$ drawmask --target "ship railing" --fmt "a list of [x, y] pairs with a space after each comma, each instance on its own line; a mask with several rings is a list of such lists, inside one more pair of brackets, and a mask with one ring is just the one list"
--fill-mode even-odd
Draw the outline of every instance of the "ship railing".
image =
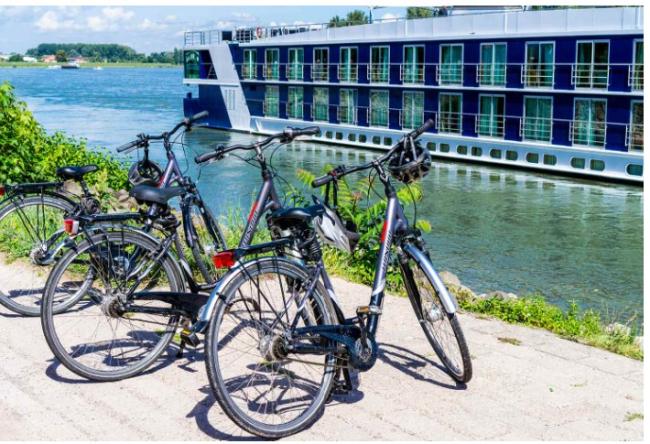
[[445, 85], [462, 85], [464, 78], [464, 63], [439, 63], [436, 72], [436, 79], [438, 84]]
[[507, 63], [481, 63], [477, 65], [476, 76], [476, 83], [483, 86], [505, 86], [507, 77], [508, 65]]
[[260, 64], [254, 63], [244, 63], [240, 65], [242, 79], [249, 80], [253, 80], [257, 79], [258, 75], [258, 68]]
[[263, 65], [263, 78], [267, 80], [279, 80], [280, 76], [280, 63], [273, 63], [269, 64], [265, 63]]
[[331, 105], [327, 104], [314, 104], [310, 107], [311, 111], [310, 116], [313, 121], [329, 122], [330, 111]]
[[302, 81], [304, 78], [304, 63], [293, 62], [286, 65], [287, 73], [287, 79], [289, 80]]
[[629, 65], [628, 74], [628, 85], [632, 91], [644, 91], [644, 71], [643, 64], [637, 64]]
[[643, 150], [643, 124], [631, 124], [625, 126], [625, 137], [626, 145], [630, 150], [641, 151]]
[[338, 123], [342, 124], [357, 125], [358, 120], [357, 117], [357, 112], [358, 108], [353, 106], [338, 106], [334, 105], [336, 112]]
[[355, 63], [342, 63], [338, 65], [338, 76], [339, 82], [358, 82], [359, 76], [359, 65], [361, 64]]
[[375, 64], [371, 63], [369, 67], [370, 73], [370, 83], [390, 83], [390, 64]]
[[289, 119], [300, 120], [304, 120], [305, 110], [307, 104], [302, 103], [302, 105], [294, 103], [288, 102], [286, 108], [287, 116]]
[[551, 118], [535, 117], [519, 117], [519, 135], [523, 140], [532, 141], [550, 142], [552, 137], [553, 132], [554, 120]]
[[406, 64], [400, 64], [400, 81], [404, 84], [424, 84], [425, 76], [425, 63], [408, 63]]
[[399, 119], [400, 125], [402, 129], [414, 129], [420, 127], [424, 122], [424, 111], [409, 111], [399, 110]]
[[571, 65], [571, 83], [577, 88], [606, 89], [609, 87], [610, 70], [611, 68], [610, 64], [606, 63], [576, 63]]
[[592, 146], [604, 148], [607, 134], [607, 123], [589, 120], [574, 120], [569, 123], [569, 133], [570, 139], [574, 145]]
[[263, 103], [263, 112], [264, 116], [271, 116], [275, 117], [279, 116], [279, 108], [280, 102], [277, 98], [273, 100], [264, 100]]
[[555, 63], [523, 63], [521, 70], [521, 84], [527, 87], [541, 87], [552, 88], [554, 83]]
[[204, 30], [202, 31], [188, 31], [184, 33], [184, 47], [193, 46], [201, 46], [214, 44], [221, 43], [223, 30]]
[[311, 65], [311, 80], [315, 82], [329, 82], [329, 70], [330, 64], [326, 63], [315, 63]]
[[502, 138], [504, 137], [505, 123], [505, 115], [495, 115], [479, 114], [474, 116], [475, 132], [477, 135], [485, 137]]
[[462, 131], [462, 113], [448, 112], [443, 111], [438, 113], [438, 118], [436, 121], [436, 128], [439, 132], [444, 133], [456, 133], [460, 134]]
[[368, 107], [364, 107], [366, 112], [366, 120], [371, 127], [375, 127], [386, 128], [389, 126], [390, 114], [390, 109], [386, 107], [374, 107], [370, 106]]

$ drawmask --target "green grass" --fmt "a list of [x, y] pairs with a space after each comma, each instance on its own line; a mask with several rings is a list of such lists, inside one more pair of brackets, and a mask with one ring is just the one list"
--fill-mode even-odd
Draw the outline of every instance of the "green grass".
[[505, 343], [517, 346], [521, 345], [522, 342], [519, 339], [510, 337], [497, 337], [497, 340], [503, 343]]
[[[181, 68], [181, 65], [161, 63], [122, 62], [108, 63], [98, 62], [89, 62], [87, 63], [80, 64], [81, 69], [98, 67], [109, 68]], [[37, 62], [33, 63], [25, 62], [14, 62], [0, 61], [0, 68], [46, 68], [53, 65], [61, 65], [66, 63], [47, 63]]]
[[628, 422], [636, 420], [642, 420], [644, 419], [644, 415], [642, 413], [634, 412], [635, 413], [628, 412], [625, 416], [625, 421]]

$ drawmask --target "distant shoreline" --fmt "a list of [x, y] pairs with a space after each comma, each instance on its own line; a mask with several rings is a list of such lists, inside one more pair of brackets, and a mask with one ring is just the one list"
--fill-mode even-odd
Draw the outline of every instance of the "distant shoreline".
[[[117, 62], [115, 63], [84, 63], [80, 65], [80, 69], [85, 69], [98, 67], [105, 68], [182, 68], [182, 65], [169, 64], [163, 63], [148, 63], [126, 62]], [[0, 64], [0, 68], [34, 68], [45, 69], [50, 66], [63, 65], [66, 63], [47, 63], [37, 62], [33, 63], [25, 62], [6, 62], [2, 61]]]

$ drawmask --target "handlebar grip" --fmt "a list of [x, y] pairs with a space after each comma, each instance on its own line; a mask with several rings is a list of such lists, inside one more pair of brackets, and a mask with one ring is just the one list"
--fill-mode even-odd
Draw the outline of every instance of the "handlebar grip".
[[192, 123], [196, 121], [204, 118], [208, 116], [209, 114], [207, 110], [204, 110], [192, 116], [188, 119], [188, 123]]
[[288, 128], [284, 130], [284, 135], [289, 138], [293, 138], [301, 136], [311, 136], [320, 135], [321, 131], [318, 126], [310, 126], [312, 127], [300, 128]]
[[427, 119], [422, 126], [416, 129], [409, 134], [410, 137], [414, 138], [414, 139], [418, 137], [426, 131], [434, 126], [434, 121], [431, 119]]
[[136, 140], [120, 146], [115, 150], [119, 153], [122, 153], [132, 148], [137, 147], [140, 142], [139, 140]]
[[199, 164], [204, 163], [210, 160], [211, 160], [219, 155], [219, 149], [211, 151], [195, 156], [195, 163]]
[[317, 178], [312, 181], [311, 185], [313, 188], [317, 188], [327, 184], [328, 183], [335, 179], [332, 175], [328, 174]]

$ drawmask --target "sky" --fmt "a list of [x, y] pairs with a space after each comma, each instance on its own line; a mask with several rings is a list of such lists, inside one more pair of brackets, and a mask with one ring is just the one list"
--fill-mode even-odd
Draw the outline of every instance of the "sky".
[[[225, 27], [328, 22], [333, 15], [345, 16], [347, 12], [357, 8], [368, 12], [368, 6], [268, 6], [77, 6], [0, 6], [0, 53], [24, 52], [40, 43], [116, 43], [128, 45], [137, 51], [146, 53], [163, 51], [182, 46], [184, 31]], [[406, 16], [405, 8], [386, 7], [377, 9], [372, 13], [374, 18], [392, 18]]]

